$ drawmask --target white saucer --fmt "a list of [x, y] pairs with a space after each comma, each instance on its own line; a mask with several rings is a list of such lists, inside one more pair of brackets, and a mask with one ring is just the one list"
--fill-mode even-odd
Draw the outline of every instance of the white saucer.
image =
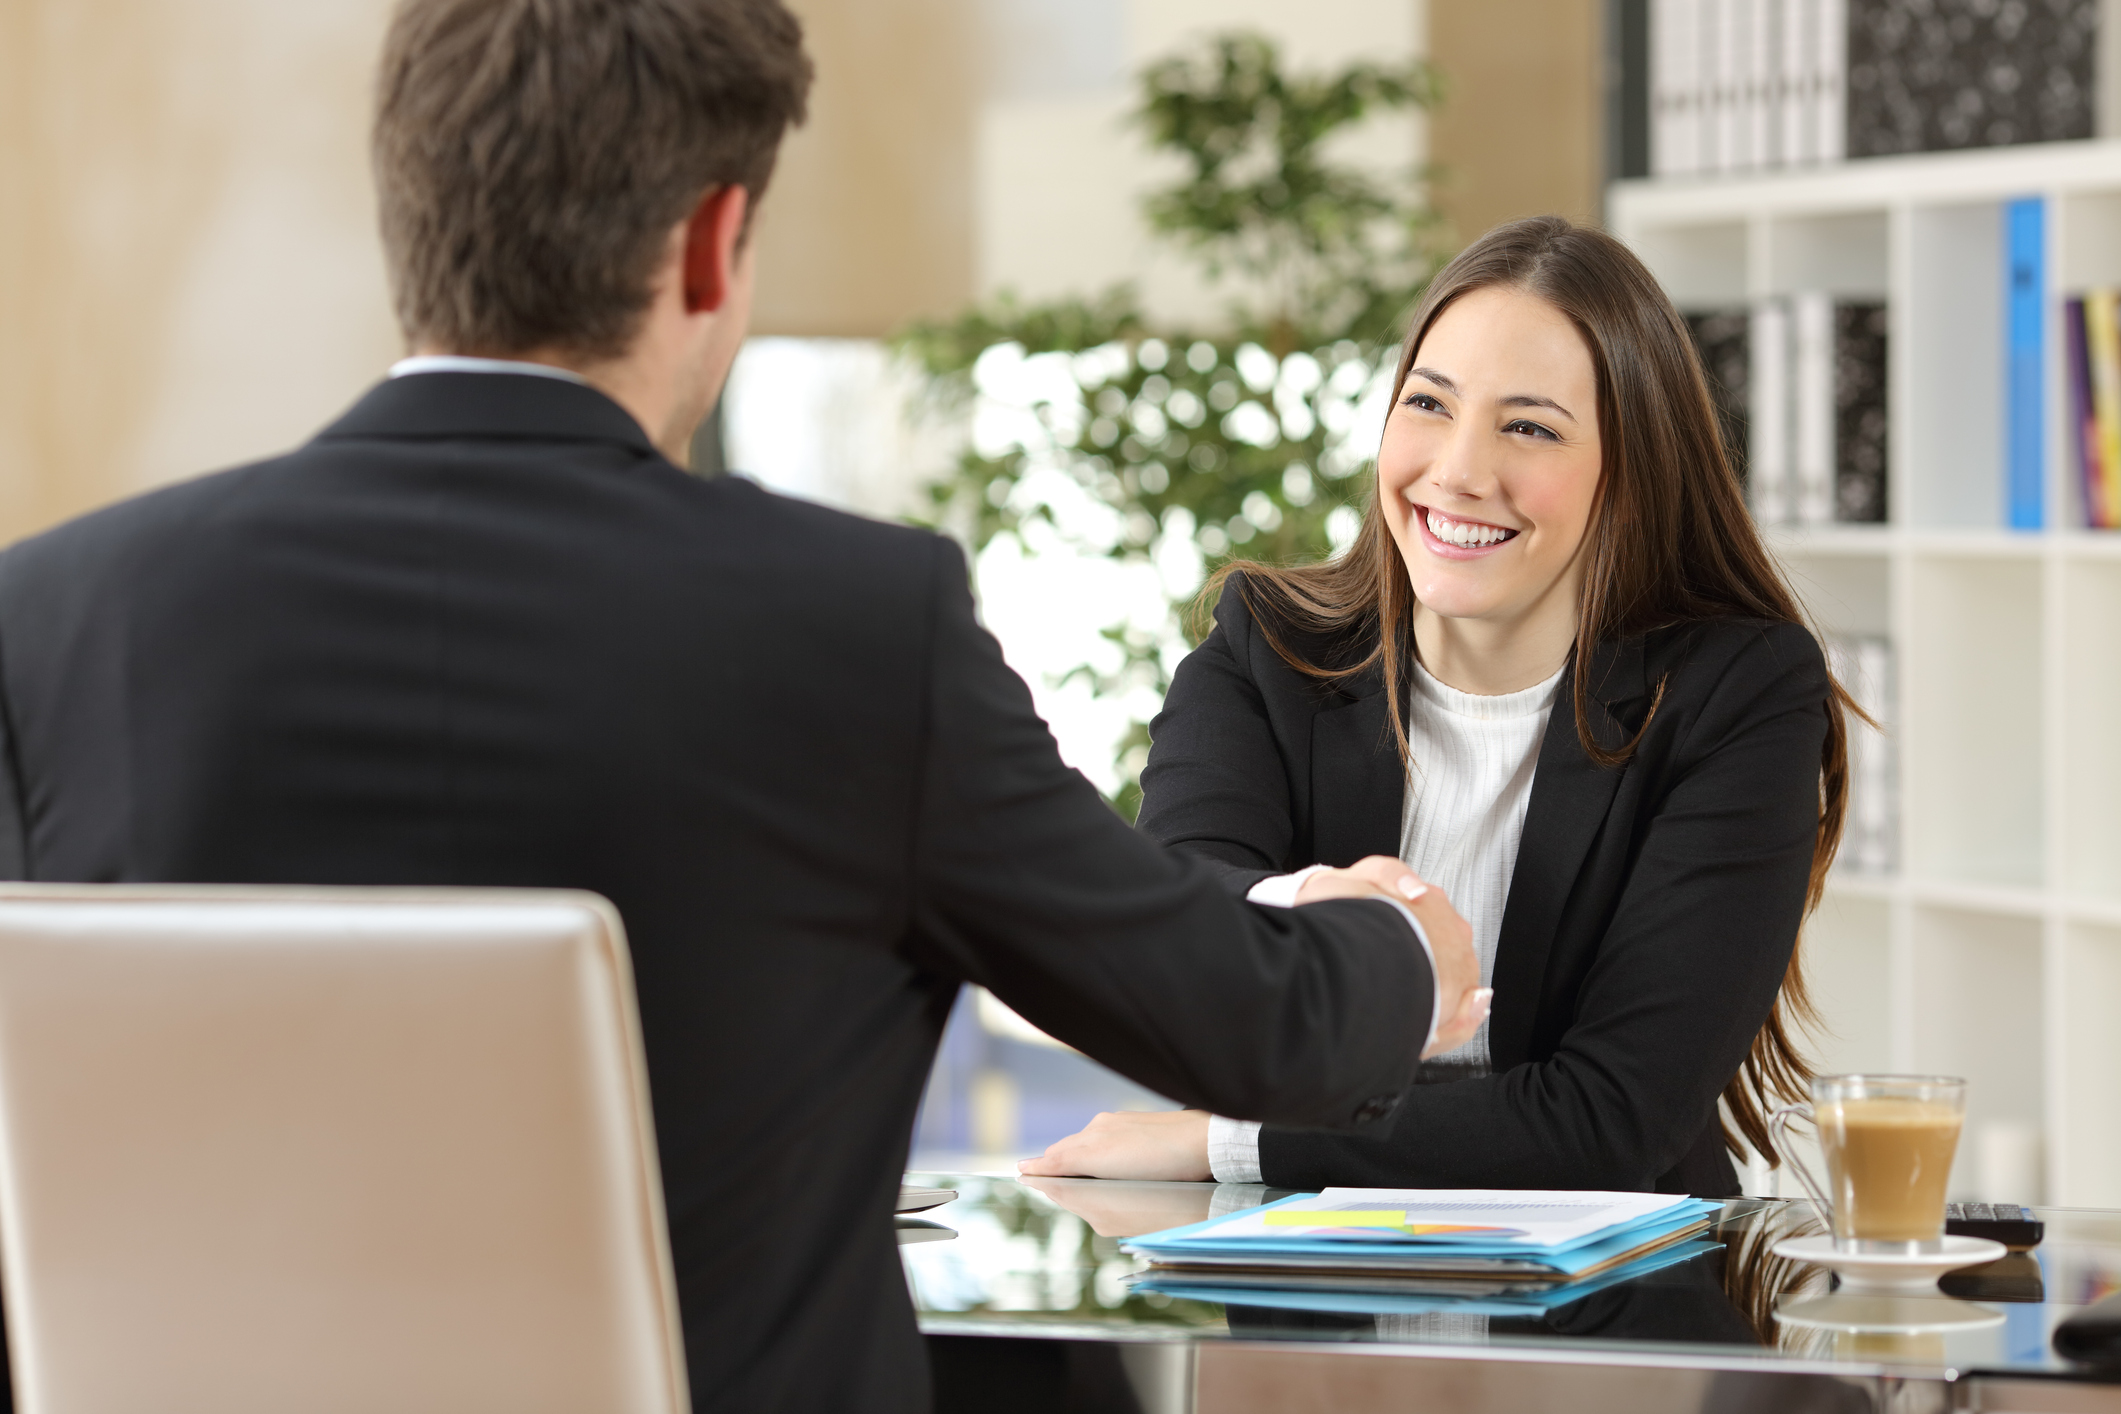
[[899, 1245], [904, 1245], [956, 1239], [959, 1232], [942, 1224], [919, 1218], [900, 1217], [895, 1220], [896, 1235]]
[[1774, 1313], [1777, 1321], [1790, 1326], [1858, 1333], [1918, 1334], [1992, 1327], [2005, 1323], [2005, 1314], [1992, 1308], [1949, 1298], [1842, 1291], [1790, 1303]]
[[1944, 1237], [1935, 1252], [1908, 1254], [1855, 1253], [1838, 1250], [1829, 1235], [1786, 1239], [1772, 1249], [1775, 1256], [1826, 1266], [1840, 1275], [1842, 1292], [1850, 1293], [1919, 1295], [1934, 1292], [1939, 1278], [1947, 1272], [2000, 1259], [2007, 1251], [2003, 1244], [1987, 1239], [1953, 1235]]

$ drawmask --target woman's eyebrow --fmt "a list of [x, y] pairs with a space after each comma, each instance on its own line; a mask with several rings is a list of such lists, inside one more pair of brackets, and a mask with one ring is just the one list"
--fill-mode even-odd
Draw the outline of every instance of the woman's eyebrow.
[[[1547, 408], [1556, 412], [1573, 423], [1578, 421], [1567, 408], [1550, 398], [1526, 394], [1506, 397], [1500, 400], [1501, 406]], [[1459, 396], [1462, 391], [1449, 376], [1435, 369], [1424, 367], [1409, 368], [1408, 376], [1421, 378], [1444, 391]]]
[[1577, 420], [1564, 406], [1551, 399], [1534, 395], [1514, 395], [1500, 400], [1501, 405], [1515, 407], [1534, 407], [1551, 409], [1573, 423]]

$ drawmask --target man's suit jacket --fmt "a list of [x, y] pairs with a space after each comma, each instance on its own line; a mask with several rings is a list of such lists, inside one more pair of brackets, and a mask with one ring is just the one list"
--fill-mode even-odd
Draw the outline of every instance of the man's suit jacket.
[[1235, 903], [1205, 867], [1132, 833], [1060, 758], [1024, 687], [975, 620], [961, 553], [945, 539], [772, 496], [744, 480], [700, 481], [663, 460], [627, 413], [588, 387], [525, 375], [426, 374], [382, 384], [310, 445], [279, 459], [177, 486], [79, 520], [0, 555], [0, 875], [43, 880], [560, 886], [597, 890], [619, 906], [633, 951], [695, 1404], [700, 1410], [919, 1410], [927, 1377], [889, 1219], [918, 1097], [959, 982], [984, 983], [1032, 1021], [1164, 1095], [1242, 1115], [1349, 1127], [1388, 1108], [1413, 1074], [1432, 995], [1428, 968], [1404, 918], [1375, 901], [1280, 912]]
[[[1726, 1196], [1738, 1189], [1717, 1121], [1717, 1098], [1747, 1054], [1777, 995], [1802, 919], [1816, 830], [1829, 681], [1817, 642], [1799, 625], [1714, 620], [1680, 624], [1605, 646], [1592, 666], [1591, 718], [1602, 746], [1619, 747], [1649, 723], [1626, 766], [1601, 768], [1581, 749], [1566, 672], [1544, 734], [1493, 968], [1490, 1076], [1412, 1088], [1382, 1133], [1335, 1136], [1269, 1124], [1258, 1150], [1266, 1183], [1306, 1189], [1328, 1184], [1643, 1190]], [[1267, 642], [1234, 579], [1221, 597], [1212, 634], [1181, 666], [1153, 731], [1140, 820], [1146, 834], [1212, 862], [1239, 895], [1268, 874], [1400, 852], [1406, 774], [1389, 731], [1381, 672], [1328, 688], [1290, 668]]]

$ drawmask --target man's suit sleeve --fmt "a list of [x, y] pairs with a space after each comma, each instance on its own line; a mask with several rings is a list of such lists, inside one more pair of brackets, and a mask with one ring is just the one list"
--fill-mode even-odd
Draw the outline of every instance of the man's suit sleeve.
[[28, 845], [25, 806], [18, 769], [18, 750], [7, 693], [5, 673], [5, 644], [0, 642], [0, 881], [22, 881], [28, 878]]
[[1292, 909], [1260, 909], [1230, 895], [1202, 863], [1164, 849], [1129, 829], [1078, 773], [1066, 767], [1025, 686], [975, 619], [961, 553], [937, 540], [923, 756], [914, 834], [913, 952], [917, 962], [985, 986], [1034, 1024], [1162, 1095], [1226, 1115], [1341, 1128], [1380, 1120], [1412, 1078], [1430, 1018], [1434, 983], [1421, 947], [1398, 911], [1379, 901], [1342, 901]]

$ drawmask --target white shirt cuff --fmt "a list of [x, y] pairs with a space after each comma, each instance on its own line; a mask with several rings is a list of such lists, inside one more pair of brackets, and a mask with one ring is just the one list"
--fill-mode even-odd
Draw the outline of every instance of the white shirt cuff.
[[1231, 1120], [1220, 1116], [1211, 1116], [1209, 1125], [1207, 1146], [1212, 1177], [1220, 1184], [1258, 1184], [1262, 1182], [1258, 1150], [1259, 1122]]
[[1260, 1184], [1223, 1184], [1217, 1186], [1211, 1196], [1208, 1218], [1212, 1219], [1263, 1206], [1267, 1201], [1267, 1188]]
[[1294, 907], [1297, 902], [1297, 895], [1304, 881], [1312, 875], [1331, 867], [1321, 864], [1310, 866], [1288, 874], [1270, 876], [1261, 880], [1252, 887], [1245, 896], [1247, 901], [1256, 904], [1278, 907]]
[[[1313, 865], [1289, 874], [1270, 876], [1257, 882], [1245, 896], [1247, 901], [1257, 905], [1288, 908], [1296, 906], [1296, 896], [1305, 879], [1331, 866]], [[1435, 963], [1432, 946], [1415, 914], [1405, 902], [1388, 896], [1377, 896], [1376, 901], [1387, 903], [1402, 915], [1419, 941], [1430, 964], [1432, 976], [1432, 1008], [1427, 1031], [1420, 1049], [1424, 1054], [1435, 1040], [1442, 1018], [1442, 995], [1435, 982]], [[1218, 1180], [1256, 1182], [1257, 1178], [1242, 1180]]]

